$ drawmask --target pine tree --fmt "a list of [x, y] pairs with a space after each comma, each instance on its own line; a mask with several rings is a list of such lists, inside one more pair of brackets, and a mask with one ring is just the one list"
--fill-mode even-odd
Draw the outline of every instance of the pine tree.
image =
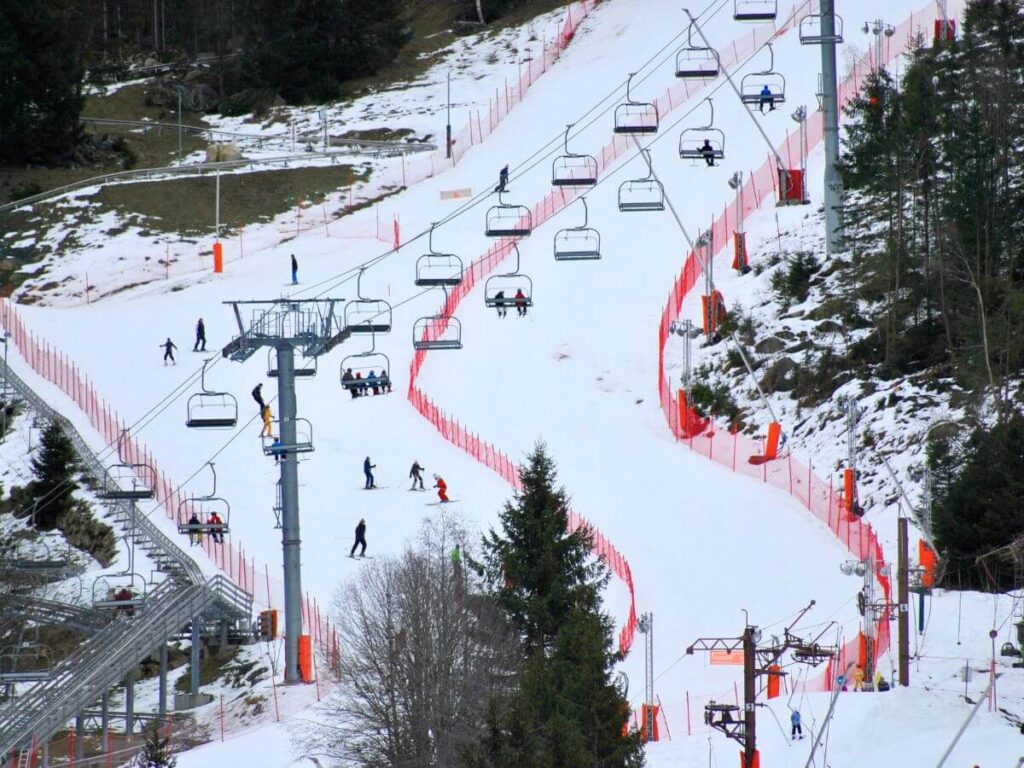
[[80, 467], [72, 444], [56, 422], [51, 422], [43, 432], [39, 455], [32, 460], [32, 468], [36, 476], [26, 489], [35, 506], [37, 527], [47, 530], [54, 529], [74, 505], [73, 493], [79, 486], [72, 480]]
[[471, 764], [499, 767], [528, 765], [542, 768], [642, 766], [643, 752], [636, 736], [623, 735], [629, 705], [610, 678], [618, 656], [613, 646], [613, 624], [602, 611], [600, 591], [610, 577], [606, 567], [591, 556], [592, 535], [586, 528], [567, 533], [568, 498], [564, 489], [556, 486], [556, 467], [540, 443], [520, 470], [522, 489], [500, 514], [501, 531], [493, 531], [484, 539], [486, 570], [498, 601], [523, 642], [524, 668], [518, 691], [498, 728], [490, 728], [478, 759]]
[[138, 768], [175, 768], [177, 761], [170, 748], [170, 737], [161, 735], [157, 727], [153, 725], [147, 729], [145, 742], [141, 753], [138, 758]]

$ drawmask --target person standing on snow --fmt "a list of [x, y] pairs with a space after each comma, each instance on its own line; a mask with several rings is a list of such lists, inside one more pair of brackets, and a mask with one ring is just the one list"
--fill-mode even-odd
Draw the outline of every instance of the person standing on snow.
[[297, 274], [298, 270], [298, 266], [296, 258], [293, 253], [291, 256], [291, 269], [292, 285], [298, 285]]
[[793, 710], [791, 713], [791, 739], [795, 739], [799, 736], [802, 740], [803, 736], [801, 722], [801, 716], [798, 710]]
[[193, 352], [202, 351], [206, 351], [206, 335], [204, 322], [202, 318], [199, 317], [196, 328], [196, 338], [193, 350]]
[[168, 336], [167, 341], [160, 345], [164, 350], [164, 358], [163, 356], [164, 365], [166, 366], [168, 359], [173, 364], [177, 365], [173, 354], [173, 350], [176, 349], [176, 346]]
[[365, 557], [365, 552], [367, 545], [365, 536], [366, 526], [365, 519], [361, 518], [355, 530], [355, 541], [350, 551], [350, 557], [354, 557], [356, 548], [361, 545], [360, 557]]
[[439, 475], [435, 474], [433, 477], [435, 481], [435, 486], [433, 487], [438, 489], [438, 496], [441, 503], [446, 503], [450, 501], [447, 495], [447, 486], [444, 480]]
[[418, 481], [420, 490], [425, 490], [423, 479], [421, 473], [425, 468], [418, 464], [418, 460], [415, 460], [411, 468], [409, 476], [412, 480], [412, 485], [410, 490], [414, 490]]
[[363, 468], [365, 479], [365, 484], [364, 489], [371, 489], [376, 488], [374, 476], [371, 469], [375, 469], [375, 465], [371, 463], [370, 457], [367, 456], [364, 461]]

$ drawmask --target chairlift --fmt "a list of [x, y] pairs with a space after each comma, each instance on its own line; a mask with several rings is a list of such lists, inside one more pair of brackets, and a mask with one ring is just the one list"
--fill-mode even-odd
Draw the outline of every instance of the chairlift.
[[[176, 518], [179, 533], [192, 535], [206, 533], [216, 537], [230, 533], [230, 506], [226, 499], [216, 496], [217, 478], [213, 461], [208, 463], [213, 476], [213, 486], [211, 492], [205, 495], [188, 498], [179, 503]], [[194, 513], [199, 522], [195, 523], [190, 520]]]
[[704, 80], [717, 78], [720, 72], [720, 61], [717, 51], [709, 47], [694, 44], [692, 40], [693, 23], [691, 22], [688, 31], [688, 41], [686, 46], [677, 52], [675, 76], [684, 79], [699, 79]]
[[570, 187], [588, 187], [596, 185], [598, 177], [598, 162], [593, 156], [571, 152], [568, 147], [569, 134], [573, 125], [567, 125], [563, 146], [566, 154], [554, 158], [552, 169], [552, 185]]
[[191, 428], [228, 428], [233, 427], [237, 424], [238, 407], [236, 398], [231, 393], [211, 391], [205, 386], [205, 371], [209, 360], [203, 362], [201, 377], [201, 391], [190, 396], [187, 402], [187, 416], [186, 427]]
[[833, 44], [841, 44], [843, 40], [843, 22], [841, 17], [833, 14], [834, 22], [833, 33], [828, 35], [823, 33], [823, 14], [811, 14], [801, 19], [799, 27], [799, 37], [801, 44], [808, 45]]
[[462, 326], [458, 318], [448, 313], [449, 303], [447, 289], [441, 286], [445, 293], [445, 301], [439, 314], [419, 318], [414, 322], [413, 331], [414, 350], [457, 350], [462, 349]]
[[349, 301], [345, 308], [345, 326], [352, 333], [389, 333], [392, 325], [392, 307], [387, 301], [365, 297], [361, 290], [361, 279], [365, 271], [365, 266], [359, 270], [357, 281], [357, 299]]
[[709, 123], [703, 126], [687, 128], [681, 132], [679, 140], [679, 152], [680, 158], [685, 159], [711, 161], [710, 165], [714, 165], [714, 161], [724, 159], [725, 136], [723, 131], [714, 127], [714, 110], [712, 98], [704, 99], [709, 105], [711, 111]]
[[485, 236], [490, 237], [511, 237], [515, 238], [529, 236], [532, 231], [532, 212], [526, 206], [506, 203], [503, 200], [504, 191], [498, 190], [499, 201], [497, 205], [490, 208], [486, 215]]
[[[293, 368], [293, 376], [299, 379], [312, 377], [316, 375], [318, 371], [318, 357], [314, 356], [309, 358], [303, 357]], [[279, 373], [278, 368], [277, 353], [275, 349], [271, 348], [268, 352], [267, 372], [266, 375], [271, 378], [277, 378]]]
[[372, 336], [373, 342], [370, 350], [347, 356], [342, 360], [340, 370], [340, 378], [343, 389], [357, 394], [363, 394], [370, 390], [381, 390], [390, 391], [391, 387], [390, 373], [392, 369], [388, 356], [375, 350], [375, 336]]
[[130, 571], [119, 575], [126, 578], [126, 581], [115, 582], [105, 577], [98, 578], [93, 584], [92, 595], [92, 604], [94, 609], [101, 610], [122, 610], [132, 614], [137, 607], [144, 605], [147, 587], [147, 583], [143, 575]]
[[660, 181], [655, 178], [649, 149], [644, 149], [640, 151], [648, 167], [648, 175], [643, 178], [625, 181], [620, 185], [618, 193], [618, 207], [621, 212], [663, 211], [665, 207], [665, 199], [664, 188]]
[[635, 73], [630, 73], [627, 80], [626, 91], [626, 101], [615, 108], [614, 120], [614, 132], [622, 134], [641, 134], [656, 133], [659, 126], [659, 118], [657, 106], [653, 103], [634, 101], [631, 95], [631, 81]]
[[307, 419], [301, 418], [295, 418], [295, 438], [293, 442], [285, 443], [280, 430], [281, 423], [279, 419], [272, 420], [274, 427], [271, 435], [262, 436], [262, 446], [264, 454], [268, 456], [281, 456], [287, 453], [305, 453], [314, 451], [311, 423]]
[[596, 260], [601, 258], [600, 248], [601, 244], [600, 234], [596, 229], [588, 227], [588, 209], [585, 197], [578, 198], [584, 207], [584, 217], [582, 225], [559, 230], [556, 234], [554, 240], [554, 257], [556, 261]]
[[742, 78], [740, 90], [742, 102], [748, 106], [759, 107], [765, 102], [773, 108], [785, 103], [785, 79], [782, 74], [774, 70], [774, 52], [772, 46], [769, 42], [767, 46], [771, 58], [769, 68], [763, 71], [749, 73]]
[[40, 682], [49, 679], [53, 668], [52, 660], [49, 654], [44, 648], [37, 646], [9, 646], [0, 651], [0, 684], [29, 683]]
[[103, 486], [97, 493], [99, 498], [107, 500], [124, 500], [135, 501], [153, 499], [156, 485], [156, 471], [146, 463], [132, 463], [124, 456], [124, 441], [128, 430], [124, 430], [118, 438], [118, 463], [107, 468]]
[[776, 20], [777, 14], [777, 0], [734, 0], [734, 20], [744, 22], [763, 22]]
[[518, 247], [513, 243], [515, 254], [515, 268], [510, 272], [489, 277], [485, 283], [484, 296], [486, 308], [498, 308], [500, 316], [509, 308], [525, 311], [526, 308], [533, 306], [533, 284], [530, 277], [520, 272], [520, 253]]
[[428, 237], [428, 243], [429, 253], [420, 256], [416, 261], [415, 285], [420, 287], [453, 286], [459, 285], [463, 279], [464, 264], [460, 258], [454, 254], [442, 253], [435, 251], [432, 245], [432, 238], [436, 223], [432, 223]]

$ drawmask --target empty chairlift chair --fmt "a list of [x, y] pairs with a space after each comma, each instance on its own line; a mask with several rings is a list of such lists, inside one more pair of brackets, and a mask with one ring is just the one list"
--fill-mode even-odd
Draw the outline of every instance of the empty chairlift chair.
[[126, 457], [130, 451], [130, 444], [126, 445], [127, 429], [118, 438], [118, 463], [107, 468], [105, 477], [97, 494], [102, 499], [136, 501], [152, 499], [155, 493], [156, 483], [156, 472], [150, 465], [143, 462], [132, 462]]
[[365, 297], [361, 290], [361, 279], [366, 268], [360, 268], [357, 280], [357, 299], [349, 301], [345, 308], [345, 327], [352, 333], [389, 333], [392, 326], [392, 307], [387, 301]]
[[460, 258], [454, 254], [442, 253], [435, 250], [432, 245], [432, 235], [437, 223], [433, 223], [429, 235], [429, 252], [421, 256], [417, 259], [415, 270], [415, 285], [422, 287], [437, 287], [444, 286], [453, 287], [459, 285], [463, 279], [464, 264]]
[[498, 309], [501, 316], [509, 309], [515, 309], [523, 315], [526, 309], [533, 306], [533, 284], [531, 278], [520, 272], [520, 254], [518, 248], [513, 244], [515, 252], [515, 267], [511, 272], [492, 276], [486, 280], [484, 293], [485, 307]]
[[437, 314], [419, 318], [414, 322], [413, 331], [413, 345], [415, 350], [457, 350], [462, 349], [462, 328], [460, 320], [449, 313], [449, 305], [447, 289], [442, 285], [445, 295], [445, 301], [441, 311]]
[[694, 44], [692, 40], [692, 22], [688, 30], [688, 44], [677, 52], [675, 73], [676, 77], [684, 79], [710, 80], [717, 78], [720, 73], [720, 65], [718, 53], [714, 49], [704, 46]]
[[187, 417], [186, 426], [190, 428], [228, 428], [233, 427], [237, 424], [238, 408], [236, 397], [229, 393], [210, 390], [205, 385], [205, 370], [209, 361], [205, 361], [201, 375], [201, 391], [190, 396], [187, 402]]
[[347, 356], [341, 362], [340, 375], [341, 385], [344, 390], [358, 394], [369, 394], [371, 390], [375, 390], [387, 392], [391, 389], [391, 364], [387, 355], [375, 351], [375, 336], [370, 350]]
[[631, 80], [635, 73], [630, 73], [627, 80], [626, 93], [626, 101], [615, 108], [614, 117], [614, 132], [621, 134], [652, 134], [657, 132], [659, 127], [659, 116], [657, 107], [654, 103], [635, 101], [631, 95]]
[[621, 212], [663, 211], [665, 207], [665, 197], [663, 185], [654, 176], [653, 167], [649, 150], [645, 149], [640, 151], [648, 166], [648, 176], [639, 179], [627, 180], [621, 184], [618, 191], [618, 207]]
[[554, 257], [556, 261], [596, 260], [601, 258], [601, 241], [600, 234], [596, 229], [588, 227], [588, 210], [585, 197], [578, 198], [584, 207], [584, 219], [582, 225], [559, 230], [556, 234], [554, 240]]
[[766, 22], [775, 20], [777, 16], [777, 0], [734, 0], [734, 20], [745, 22]]
[[686, 128], [681, 132], [679, 142], [679, 154], [681, 159], [702, 160], [712, 166], [716, 161], [724, 158], [725, 135], [723, 131], [714, 127], [714, 109], [712, 100], [708, 97], [706, 100], [711, 110], [709, 124], [696, 127]]
[[497, 205], [490, 208], [486, 215], [485, 235], [489, 237], [506, 237], [515, 238], [529, 236], [532, 231], [532, 214], [529, 208], [520, 205], [505, 203], [503, 199], [504, 192], [498, 191], [499, 201]]
[[838, 44], [843, 43], [843, 22], [841, 17], [834, 15], [834, 23], [832, 33], [826, 34], [823, 29], [823, 16], [819, 14], [811, 14], [801, 19], [799, 27], [799, 38], [802, 45], [816, 45], [833, 43]]
[[[293, 374], [297, 379], [302, 379], [314, 377], [317, 373], [318, 369], [318, 357], [296, 359]], [[268, 358], [266, 375], [271, 378], [278, 378], [278, 369], [277, 354], [275, 349], [272, 348], [268, 350]]]
[[598, 177], [598, 164], [596, 159], [590, 155], [573, 153], [568, 149], [568, 137], [573, 124], [567, 125], [564, 141], [565, 154], [554, 158], [552, 169], [552, 185], [562, 187], [590, 187], [596, 185]]
[[226, 500], [216, 495], [217, 479], [213, 462], [207, 462], [213, 474], [213, 488], [210, 494], [186, 499], [180, 503], [177, 512], [177, 525], [179, 533], [197, 537], [203, 533], [213, 536], [216, 541], [230, 532], [230, 505]]
[[48, 653], [44, 648], [37, 646], [9, 646], [0, 651], [0, 684], [31, 683], [44, 681], [49, 678], [52, 668], [52, 661]]
[[764, 71], [749, 73], [742, 78], [740, 89], [742, 102], [752, 108], [759, 108], [766, 103], [772, 108], [778, 107], [785, 102], [785, 93], [786, 87], [784, 75], [774, 70], [774, 53], [770, 42], [767, 46], [770, 56], [770, 63], [768, 68]]

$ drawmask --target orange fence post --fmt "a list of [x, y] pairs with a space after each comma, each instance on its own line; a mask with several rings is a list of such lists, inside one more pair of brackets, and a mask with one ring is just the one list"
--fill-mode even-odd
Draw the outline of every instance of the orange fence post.
[[223, 273], [223, 246], [219, 241], [214, 243], [213, 247], [214, 265], [214, 273], [218, 274]]

